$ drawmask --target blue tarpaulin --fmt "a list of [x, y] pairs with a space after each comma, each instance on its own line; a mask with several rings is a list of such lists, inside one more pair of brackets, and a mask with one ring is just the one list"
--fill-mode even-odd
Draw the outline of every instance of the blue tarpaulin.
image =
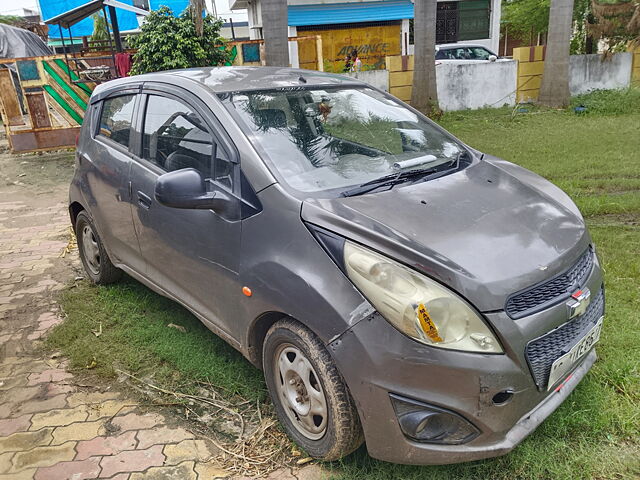
[[[87, 3], [87, 0], [38, 0], [42, 15], [44, 21]], [[173, 11], [174, 15], [179, 15], [188, 6], [189, 0], [149, 0], [151, 10], [156, 10], [162, 6], [166, 5]], [[116, 9], [119, 29], [122, 31], [137, 29], [139, 25], [135, 14], [121, 9]], [[74, 37], [90, 36], [93, 31], [93, 21], [90, 17], [76, 24], [71, 27], [71, 32]], [[49, 38], [56, 39], [60, 38], [60, 32], [58, 26], [51, 26], [49, 32]], [[133, 5], [133, 0], [118, 0], [125, 4]], [[69, 30], [63, 29], [63, 34], [67, 39], [69, 36]]]
[[362, 22], [373, 22], [406, 19], [412, 19], [414, 14], [413, 3], [409, 0], [388, 0], [371, 2], [326, 4], [294, 5], [288, 7], [288, 26], [298, 26], [355, 23]]

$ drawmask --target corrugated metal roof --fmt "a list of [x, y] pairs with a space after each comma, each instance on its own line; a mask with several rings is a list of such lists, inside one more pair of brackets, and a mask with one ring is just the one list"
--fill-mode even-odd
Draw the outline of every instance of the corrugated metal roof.
[[397, 20], [414, 17], [413, 4], [410, 0], [388, 0], [381, 1], [353, 3], [299, 5], [292, 5], [288, 7], [288, 25], [293, 26], [302, 26], [382, 21]]
[[[47, 20], [84, 4], [90, 0], [38, 0], [43, 19]], [[134, 13], [117, 9], [117, 15], [119, 27], [121, 32], [138, 29], [138, 22]], [[189, 0], [150, 0], [150, 9], [155, 10], [159, 8], [163, 5], [169, 6], [177, 17], [189, 4]], [[74, 37], [89, 36], [93, 33], [93, 20], [89, 17], [72, 26], [71, 31]], [[57, 26], [49, 29], [49, 38], [59, 38], [60, 34]], [[133, 5], [133, 0], [119, 0], [129, 5]], [[69, 31], [63, 28], [63, 35], [68, 38], [69, 36]]]

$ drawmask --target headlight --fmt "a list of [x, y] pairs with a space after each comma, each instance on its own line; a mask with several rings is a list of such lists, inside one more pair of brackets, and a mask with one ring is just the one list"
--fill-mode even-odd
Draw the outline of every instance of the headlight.
[[503, 351], [498, 341], [484, 322], [463, 299], [434, 281], [386, 257], [348, 241], [344, 245], [344, 260], [348, 276], [374, 306], [380, 314], [396, 328], [413, 339], [425, 344], [441, 348], [487, 353], [502, 353]]

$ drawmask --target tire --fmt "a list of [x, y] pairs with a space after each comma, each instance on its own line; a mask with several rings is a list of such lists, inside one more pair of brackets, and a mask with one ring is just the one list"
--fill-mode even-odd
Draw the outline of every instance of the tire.
[[263, 364], [266, 383], [280, 421], [289, 437], [311, 456], [324, 461], [336, 460], [351, 453], [363, 443], [363, 432], [355, 405], [347, 386], [328, 352], [320, 340], [308, 329], [291, 319], [284, 319], [274, 324], [268, 331], [263, 344]]
[[116, 267], [112, 263], [97, 232], [91, 219], [84, 210], [77, 215], [75, 229], [80, 257], [85, 271], [93, 283], [101, 285], [112, 283], [120, 279], [122, 272]]

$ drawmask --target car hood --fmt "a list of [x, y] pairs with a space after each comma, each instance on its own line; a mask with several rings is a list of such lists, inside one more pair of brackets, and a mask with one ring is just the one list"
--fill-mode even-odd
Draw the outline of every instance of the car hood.
[[588, 247], [590, 239], [581, 215], [569, 197], [545, 179], [511, 163], [489, 157], [481, 161], [476, 160], [467, 168], [441, 178], [405, 186], [399, 185], [390, 190], [353, 197], [326, 199], [317, 198], [305, 200], [302, 207], [303, 220], [339, 234], [402, 262], [451, 287], [482, 311], [503, 310], [508, 295], [553, 276], [569, 268]]

